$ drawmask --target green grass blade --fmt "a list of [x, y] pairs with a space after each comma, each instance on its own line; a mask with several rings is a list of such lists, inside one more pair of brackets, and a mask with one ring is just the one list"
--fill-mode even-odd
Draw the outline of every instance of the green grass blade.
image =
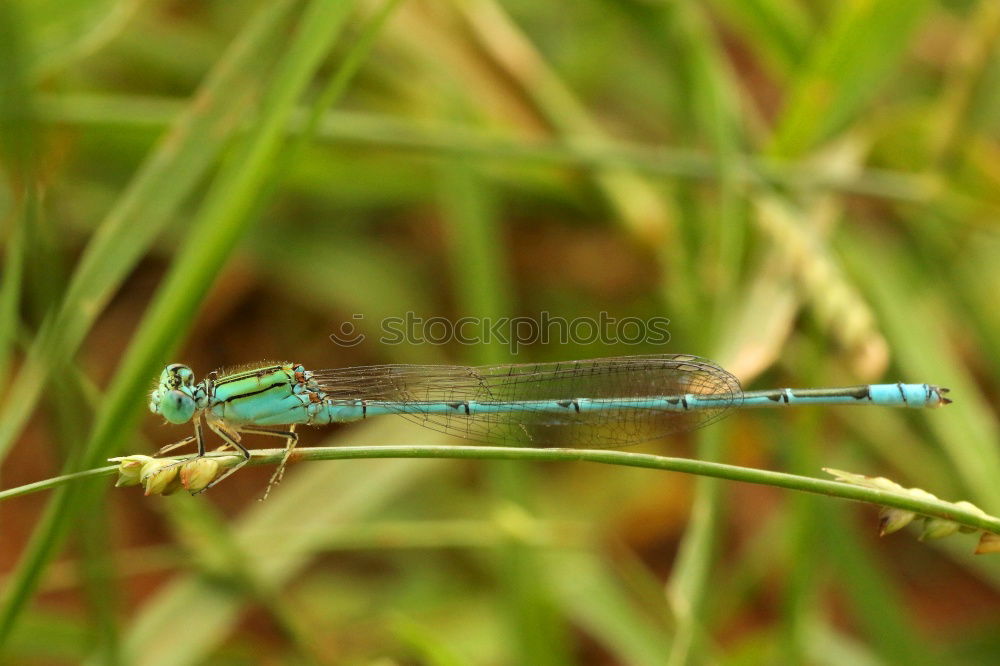
[[[143, 0], [85, 0], [74, 2], [67, 2], [60, 5], [61, 12], [52, 12], [35, 17], [36, 31], [45, 38], [39, 46], [42, 53], [32, 62], [31, 73], [34, 80], [43, 80], [54, 75], [71, 64], [98, 51], [122, 32], [143, 4]], [[43, 2], [41, 10], [46, 11]]]
[[[257, 191], [266, 181], [285, 134], [285, 127], [295, 105], [353, 6], [348, 3], [316, 2], [309, 5], [301, 18], [296, 38], [288, 47], [274, 75], [274, 82], [257, 124], [219, 174], [191, 230], [189, 240], [166, 277], [122, 361], [106, 395], [104, 404], [84, 451], [83, 467], [94, 466], [117, 448], [138, 417], [138, 410], [153, 368], [162, 363], [167, 353], [179, 343], [178, 333], [186, 327], [208, 287], [251, 220], [248, 214], [255, 204]], [[73, 512], [91, 501], [96, 485], [81, 483], [81, 487], [56, 493], [20, 562], [0, 609], [0, 644], [5, 639], [36, 585], [41, 573], [61, 541]]]
[[42, 329], [30, 349], [25, 363], [13, 381], [19, 388], [17, 400], [6, 400], [0, 409], [0, 460], [6, 455], [36, 405], [51, 369], [71, 358], [95, 320], [121, 284], [216, 158], [225, 142], [231, 135], [252, 99], [248, 92], [258, 89], [260, 57], [281, 25], [294, 0], [281, 0], [268, 4], [250, 22], [209, 76], [190, 104], [181, 113], [104, 220], [85, 251], [73, 275], [62, 304], [54, 319]]
[[[336, 110], [324, 114], [317, 129], [317, 139], [334, 144], [423, 155], [459, 156], [489, 162], [511, 162], [519, 166], [536, 164], [577, 168], [626, 168], [648, 176], [713, 183], [720, 177], [716, 158], [711, 152], [675, 146], [642, 144], [595, 137], [584, 142], [561, 139], [547, 141], [470, 127], [412, 120], [378, 113]], [[778, 160], [762, 155], [741, 153], [728, 177], [742, 185], [763, 189], [775, 184], [791, 189], [826, 189], [838, 193], [857, 194], [906, 202], [926, 204], [947, 196], [929, 179], [906, 171], [877, 168], [860, 169], [856, 175], [847, 176], [814, 161]], [[48, 120], [84, 126], [116, 125], [154, 129], [166, 125], [183, 106], [177, 101], [166, 98], [105, 94], [70, 94], [41, 97], [39, 107]], [[303, 133], [310, 111], [300, 108], [289, 130]], [[971, 223], [958, 218], [957, 223]]]
[[28, 70], [33, 52], [28, 21], [24, 20], [21, 6], [14, 2], [0, 3], [0, 61], [3, 65], [0, 69], [0, 162], [4, 167], [12, 189], [19, 195], [22, 188], [34, 186], [35, 173], [40, 156], [39, 151], [40, 129], [35, 104], [35, 97]]
[[85, 657], [88, 638], [87, 629], [80, 620], [52, 612], [28, 612], [16, 632], [11, 638], [7, 651], [13, 663], [23, 664], [36, 663], [63, 664], [80, 664]]
[[[442, 172], [441, 194], [443, 213], [448, 229], [452, 282], [461, 315], [494, 321], [514, 311], [511, 302], [509, 281], [506, 275], [498, 217], [493, 198], [474, 171], [461, 161], [447, 162]], [[569, 664], [569, 651], [564, 638], [565, 633], [553, 612], [553, 605], [536, 551], [514, 538], [505, 541], [497, 550], [497, 567], [510, 636], [514, 643], [513, 657], [517, 662], [544, 665]], [[519, 510], [528, 511], [532, 501], [533, 471], [515, 463], [506, 463], [490, 469], [490, 485], [499, 502], [514, 504]], [[492, 345], [481, 344], [470, 350], [473, 362], [480, 364], [500, 363], [509, 360], [511, 351], [496, 343]]]
[[25, 243], [26, 236], [25, 226], [31, 223], [31, 211], [35, 204], [33, 195], [29, 195], [27, 201], [22, 201], [12, 215], [13, 219], [8, 231], [4, 249], [3, 272], [0, 278], [0, 377], [9, 377], [9, 369], [16, 338], [16, 334], [20, 324], [20, 307], [26, 250]]
[[[502, 460], [560, 462], [590, 462], [683, 473], [782, 488], [894, 508], [951, 521], [972, 531], [987, 531], [1000, 535], [1000, 518], [985, 513], [980, 509], [906, 490], [877, 488], [863, 483], [830, 480], [688, 458], [669, 457], [612, 450], [586, 449], [571, 449], [444, 445], [436, 446], [417, 443], [410, 445], [388, 445], [321, 447], [307, 447], [295, 452], [298, 461], [413, 458], [428, 459], [446, 458], [480, 460]], [[89, 478], [110, 476], [116, 468], [101, 467], [75, 476], [64, 476], [41, 485], [37, 483], [0, 492], [0, 500]], [[285, 449], [254, 449], [248, 465], [273, 465], [281, 461]], [[411, 441], [422, 442], [422, 438], [406, 427], [400, 430]], [[222, 457], [232, 457], [233, 453], [221, 453]], [[418, 434], [430, 436], [432, 432]]]
[[112, 666], [127, 663], [122, 660], [119, 621], [122, 602], [120, 591], [116, 585], [119, 579], [115, 565], [118, 559], [111, 536], [113, 527], [108, 501], [99, 501], [95, 509], [82, 516], [75, 527], [81, 558], [78, 568], [78, 575], [82, 581], [89, 608], [88, 617], [100, 663]]
[[[318, 546], [313, 535], [319, 532], [336, 535], [340, 524], [348, 532], [354, 523], [366, 521], [405, 494], [418, 492], [420, 483], [430, 483], [441, 470], [441, 464], [428, 461], [415, 464], [411, 461], [381, 461], [377, 460], [330, 466], [314, 465], [300, 466], [265, 503], [252, 505], [233, 527], [233, 538], [242, 556], [252, 567], [255, 583], [265, 589], [276, 590], [292, 585], [302, 570], [312, 559]], [[242, 616], [245, 600], [196, 574], [188, 574], [163, 586], [138, 612], [125, 638], [125, 656], [136, 666], [175, 666], [205, 662]], [[377, 442], [391, 436], [399, 424], [373, 422], [350, 432], [349, 442]], [[277, 531], [285, 531], [288, 537], [270, 541], [268, 558], [254, 558], [261, 536]]]
[[786, 73], [798, 63], [807, 49], [810, 35], [815, 29], [812, 19], [797, 0], [715, 0], [714, 4], [728, 21], [730, 28], [742, 35], [747, 46], [755, 50], [766, 63], [778, 74]]
[[[666, 594], [677, 623], [667, 663], [671, 666], [682, 666], [697, 660], [697, 656], [704, 653], [708, 630], [705, 625], [706, 607], [710, 591], [711, 573], [715, 561], [721, 508], [725, 490], [718, 479], [702, 478], [697, 481], [690, 523], [687, 528], [666, 587]], [[711, 431], [703, 431], [699, 437], [699, 457], [708, 460], [721, 459], [723, 442], [720, 430]]]
[[547, 577], [552, 580], [555, 593], [565, 615], [599, 641], [618, 663], [640, 666], [661, 666], [670, 652], [671, 632], [665, 623], [647, 617], [637, 609], [634, 600], [624, 594], [615, 563], [609, 562], [591, 552], [565, 550], [561, 549], [546, 559]]
[[466, 663], [460, 656], [450, 649], [447, 643], [442, 640], [430, 629], [405, 616], [393, 617], [391, 628], [393, 635], [408, 647], [413, 656], [418, 659], [420, 664], [428, 666], [461, 666]]
[[894, 69], [931, 3], [927, 0], [873, 0], [865, 2], [847, 2], [836, 5], [828, 34], [820, 36], [800, 71], [779, 120], [771, 148], [773, 153], [788, 157], [808, 152], [835, 132], [841, 130], [861, 112]]
[[[958, 352], [952, 348], [944, 323], [950, 319], [948, 301], [944, 294], [934, 292], [933, 285], [913, 257], [886, 244], [874, 248], [870, 238], [849, 238], [844, 256], [848, 257], [857, 277], [869, 291], [898, 364], [908, 376], [921, 377], [951, 389], [956, 400], [947, 411], [930, 419], [928, 425], [935, 434], [950, 463], [950, 471], [962, 481], [970, 500], [990, 511], [997, 511], [1000, 506], [1000, 486], [995, 482], [1000, 476], [1000, 453], [995, 445], [1000, 438], [1000, 428], [987, 396], [982, 394], [970, 372], [966, 370]], [[892, 266], [894, 270], [881, 270], [876, 276], [869, 268], [874, 265]], [[920, 336], [914, 336], [913, 321], [921, 321]]]
[[[501, 69], [535, 105], [547, 121], [570, 143], [586, 143], [593, 138], [600, 139], [605, 133], [579, 98], [566, 84], [500, 4], [492, 0], [481, 0], [474, 4], [457, 3], [456, 7], [462, 13], [474, 43], [488, 55], [491, 65]], [[595, 174], [595, 182], [622, 224], [634, 237], [655, 247], [661, 244], [676, 246], [676, 221], [669, 202], [646, 180], [624, 169], [612, 167]]]
[[323, 663], [323, 659], [315, 650], [307, 632], [303, 627], [300, 614], [295, 613], [280, 589], [267, 584], [258, 577], [254, 565], [254, 553], [246, 551], [238, 542], [235, 534], [222, 514], [198, 498], [182, 496], [167, 507], [167, 514], [175, 533], [175, 539], [187, 548], [187, 559], [194, 561], [196, 570], [203, 578], [212, 580], [212, 585], [227, 587], [232, 597], [264, 609], [283, 634], [288, 637], [297, 655], [304, 665], [311, 666]]
[[908, 616], [906, 599], [900, 591], [893, 588], [884, 570], [885, 564], [876, 561], [856, 532], [840, 514], [834, 515], [829, 506], [816, 506], [821, 521], [834, 527], [839, 538], [825, 539], [824, 551], [829, 553], [837, 567], [834, 573], [836, 584], [845, 592], [861, 625], [861, 630], [869, 637], [871, 646], [879, 653], [884, 663], [927, 664], [941, 663], [933, 657], [929, 642]]

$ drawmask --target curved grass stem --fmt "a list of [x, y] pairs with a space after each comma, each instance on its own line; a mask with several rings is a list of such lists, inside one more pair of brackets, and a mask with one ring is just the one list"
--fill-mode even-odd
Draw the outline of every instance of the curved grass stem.
[[[508, 447], [396, 445], [392, 446], [317, 447], [296, 450], [290, 462], [328, 460], [395, 458], [438, 458], [556, 462], [582, 461], [684, 473], [808, 492], [848, 500], [860, 501], [951, 521], [967, 528], [1000, 534], [1000, 518], [979, 514], [962, 506], [936, 499], [918, 497], [911, 494], [861, 486], [842, 482], [700, 460], [612, 450], [554, 448], [544, 449]], [[0, 491], [0, 501], [14, 497], [52, 488], [85, 478], [114, 475], [118, 466], [106, 466]], [[252, 451], [251, 465], [277, 464], [284, 455], [284, 449], [260, 449]], [[208, 454], [223, 457], [233, 455], [228, 453]]]

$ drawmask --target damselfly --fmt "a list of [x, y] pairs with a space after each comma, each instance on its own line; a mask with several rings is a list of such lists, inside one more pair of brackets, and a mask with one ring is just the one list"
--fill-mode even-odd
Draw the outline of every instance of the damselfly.
[[249, 461], [250, 455], [241, 438], [247, 433], [283, 438], [289, 454], [298, 440], [294, 426], [350, 422], [383, 415], [397, 414], [427, 427], [480, 442], [541, 447], [559, 443], [590, 448], [617, 448], [704, 426], [739, 408], [803, 405], [868, 405], [925, 408], [948, 404], [947, 389], [927, 384], [876, 384], [841, 388], [742, 390], [736, 377], [711, 361], [691, 355], [647, 355], [561, 362], [477, 367], [437, 365], [382, 365], [311, 371], [296, 363], [261, 363], [211, 372], [198, 383], [190, 367], [176, 363], [166, 366], [150, 398], [150, 410], [174, 424], [194, 422], [194, 435], [161, 449], [160, 454], [195, 441], [200, 458], [207, 452], [202, 421], [243, 459], [212, 482], [210, 488]]

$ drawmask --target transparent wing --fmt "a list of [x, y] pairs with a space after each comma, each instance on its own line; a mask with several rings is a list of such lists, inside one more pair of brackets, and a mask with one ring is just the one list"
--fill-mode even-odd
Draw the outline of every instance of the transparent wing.
[[[407, 419], [429, 428], [480, 442], [537, 446], [622, 447], [680, 432], [696, 429], [716, 420], [742, 401], [742, 391], [738, 379], [711, 361], [688, 355], [647, 355], [549, 363], [473, 367], [463, 366], [384, 365], [317, 371], [313, 376], [329, 399], [351, 401], [362, 400], [386, 403]], [[713, 407], [688, 411], [620, 406], [622, 400], [676, 396], [695, 394], [717, 396]], [[432, 410], [434, 405], [471, 402], [502, 407], [504, 403], [533, 402], [570, 402], [579, 398], [597, 402], [588, 410], [529, 407], [511, 411], [464, 410], [457, 408], [441, 413]]]

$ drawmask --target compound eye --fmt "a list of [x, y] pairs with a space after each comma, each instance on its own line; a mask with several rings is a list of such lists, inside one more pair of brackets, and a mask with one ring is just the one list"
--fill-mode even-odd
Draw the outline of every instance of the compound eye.
[[189, 367], [182, 364], [171, 364], [166, 367], [162, 375], [162, 380], [166, 386], [171, 388], [190, 387], [194, 385], [194, 373]]
[[173, 390], [166, 393], [161, 399], [158, 407], [160, 412], [166, 420], [172, 423], [177, 424], [185, 423], [191, 419], [195, 410], [195, 402], [193, 398], [182, 391]]

